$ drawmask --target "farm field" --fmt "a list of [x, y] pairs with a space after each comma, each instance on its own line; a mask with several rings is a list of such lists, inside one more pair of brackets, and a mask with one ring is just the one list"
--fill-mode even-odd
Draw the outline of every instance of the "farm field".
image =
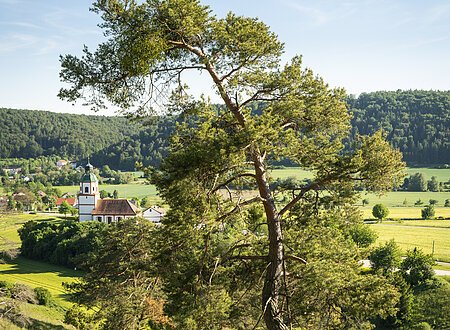
[[[383, 195], [379, 196], [375, 194], [369, 193], [361, 193], [360, 199], [358, 203], [362, 206], [362, 200], [366, 198], [369, 202], [368, 207], [373, 207], [373, 205], [380, 203], [385, 205], [388, 207], [410, 207], [414, 208], [414, 203], [420, 199], [423, 203], [422, 205], [415, 207], [418, 209], [422, 208], [429, 203], [429, 199], [434, 199], [439, 202], [434, 207], [443, 207], [446, 199], [450, 199], [450, 192], [415, 192], [398, 191], [394, 192], [389, 192]], [[406, 199], [406, 205], [403, 204]]]
[[[388, 219], [422, 219], [421, 211], [423, 207], [397, 207], [389, 205], [389, 203], [386, 203], [380, 202], [388, 207], [389, 211]], [[436, 213], [435, 218], [442, 217], [446, 219], [450, 218], [450, 207], [436, 207], [435, 210]], [[360, 207], [364, 219], [375, 219], [372, 213], [372, 206], [371, 205], [364, 207]]]
[[[156, 197], [157, 195], [156, 187], [153, 185], [145, 184], [144, 180], [140, 180], [133, 183], [128, 184], [108, 185], [99, 185], [99, 189], [107, 191], [108, 193], [112, 193], [116, 189], [119, 193], [119, 197], [124, 198], [134, 198], [132, 197], [142, 198], [148, 196], [152, 196]], [[64, 193], [68, 192], [74, 194], [78, 193], [79, 189], [78, 185], [74, 186], [58, 186], [58, 188]]]
[[370, 225], [379, 236], [377, 242], [382, 243], [394, 239], [404, 252], [415, 247], [421, 248], [426, 253], [431, 254], [433, 251], [433, 240], [434, 242], [434, 258], [439, 261], [450, 262], [450, 220], [429, 220], [425, 221], [417, 221], [391, 222], [386, 222]]

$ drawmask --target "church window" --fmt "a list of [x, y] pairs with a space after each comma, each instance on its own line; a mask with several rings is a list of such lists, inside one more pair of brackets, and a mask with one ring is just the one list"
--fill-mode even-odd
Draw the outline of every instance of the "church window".
[[85, 193], [88, 193], [89, 191], [89, 187], [86, 186], [85, 189]]
[[108, 224], [111, 224], [112, 220], [112, 217], [107, 217]]
[[101, 217], [97, 217], [97, 221], [101, 222], [102, 220], [102, 218]]

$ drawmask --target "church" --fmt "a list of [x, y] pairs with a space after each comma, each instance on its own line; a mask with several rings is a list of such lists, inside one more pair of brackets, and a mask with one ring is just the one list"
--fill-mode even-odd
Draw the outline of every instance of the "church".
[[119, 221], [122, 219], [134, 217], [138, 216], [140, 212], [137, 207], [126, 199], [101, 199], [100, 197], [98, 180], [96, 176], [93, 172], [93, 167], [89, 162], [85, 167], [85, 173], [82, 177], [80, 184], [80, 190], [78, 194], [78, 201], [79, 221], [91, 221], [93, 220], [106, 223], [110, 223]]

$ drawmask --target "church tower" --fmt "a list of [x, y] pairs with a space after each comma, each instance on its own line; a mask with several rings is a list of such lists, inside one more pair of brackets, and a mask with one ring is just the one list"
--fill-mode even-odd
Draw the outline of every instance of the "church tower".
[[99, 197], [98, 180], [96, 176], [93, 172], [93, 167], [89, 162], [85, 167], [85, 173], [82, 178], [80, 184], [80, 190], [78, 196], [79, 220], [82, 221], [87, 221], [92, 220], [92, 212], [95, 208]]

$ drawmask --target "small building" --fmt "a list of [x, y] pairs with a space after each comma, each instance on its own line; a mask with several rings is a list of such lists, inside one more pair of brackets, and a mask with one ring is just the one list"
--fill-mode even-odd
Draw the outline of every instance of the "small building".
[[75, 198], [68, 198], [60, 197], [62, 198], [57, 198], [56, 202], [56, 206], [59, 207], [65, 200], [70, 206], [75, 207], [77, 206], [77, 199]]
[[165, 214], [165, 210], [161, 208], [154, 206], [151, 207], [143, 211], [143, 218], [144, 218], [155, 223], [160, 223], [162, 218]]

